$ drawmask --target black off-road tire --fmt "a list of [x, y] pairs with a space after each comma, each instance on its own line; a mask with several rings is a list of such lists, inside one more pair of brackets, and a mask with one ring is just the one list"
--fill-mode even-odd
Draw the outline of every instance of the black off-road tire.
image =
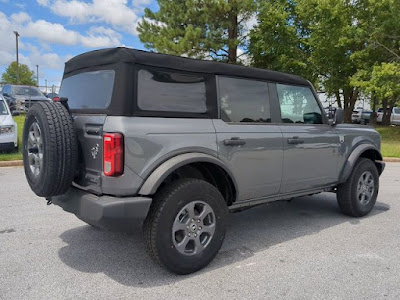
[[[339, 207], [343, 214], [354, 217], [362, 217], [368, 214], [373, 208], [376, 202], [377, 197], [379, 189], [379, 174], [374, 162], [369, 159], [365, 158], [359, 158], [354, 167], [347, 181], [337, 187], [337, 200]], [[357, 191], [357, 187], [360, 177], [366, 172], [371, 172], [374, 182], [374, 191], [371, 198], [367, 204], [363, 204], [359, 201]]]
[[[184, 178], [173, 182], [164, 188], [155, 195], [150, 211], [143, 225], [144, 237], [146, 247], [149, 254], [157, 263], [166, 268], [171, 272], [178, 274], [187, 274], [195, 272], [205, 267], [214, 259], [221, 247], [225, 238], [228, 213], [226, 202], [217, 188], [205, 181], [197, 179]], [[190, 256], [185, 256], [176, 249], [173, 242], [172, 233], [172, 227], [176, 217], [183, 207], [194, 200], [202, 201], [210, 205], [214, 211], [216, 219], [216, 227], [215, 232], [207, 247], [200, 253]]]
[[[45, 102], [40, 102], [32, 106], [28, 112], [25, 121], [23, 135], [23, 154], [25, 175], [30, 186], [36, 195], [43, 197], [47, 197], [59, 195], [65, 193], [72, 183], [76, 171], [78, 155], [77, 148], [77, 143], [74, 129], [72, 119], [67, 109], [60, 103], [47, 101]], [[28, 159], [28, 151], [33, 151], [28, 148], [28, 138], [30, 127], [35, 121], [38, 125], [41, 133], [43, 157], [40, 173], [35, 176], [30, 167]]]

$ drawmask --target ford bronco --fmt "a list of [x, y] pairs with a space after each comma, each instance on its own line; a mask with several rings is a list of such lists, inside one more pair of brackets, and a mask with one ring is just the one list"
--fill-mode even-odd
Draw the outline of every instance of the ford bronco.
[[384, 169], [380, 148], [380, 136], [372, 127], [357, 125], [343, 124], [343, 111], [339, 108], [331, 118], [326, 116], [312, 84], [301, 77], [272, 71], [215, 62], [190, 59], [123, 48], [116, 48], [88, 52], [75, 57], [66, 63], [59, 98], [35, 104], [27, 114], [23, 137], [24, 168], [29, 185], [36, 194], [61, 207], [91, 225], [111, 229], [122, 229], [137, 223], [143, 223], [144, 239], [150, 255], [159, 263], [174, 273], [183, 274], [194, 272], [206, 266], [217, 254], [225, 238], [228, 213], [264, 203], [325, 192], [336, 193], [339, 207], [344, 214], [355, 217], [365, 216], [373, 209], [378, 193], [380, 175]]

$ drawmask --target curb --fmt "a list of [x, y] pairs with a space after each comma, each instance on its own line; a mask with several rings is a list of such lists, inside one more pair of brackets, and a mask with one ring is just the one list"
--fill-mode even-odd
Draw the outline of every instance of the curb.
[[383, 158], [384, 162], [400, 162], [400, 158], [389, 157], [385, 157]]
[[0, 161], [0, 167], [10, 167], [19, 166], [23, 166], [23, 161], [21, 160], [15, 160], [11, 161]]
[[[0, 161], [0, 167], [10, 167], [19, 166], [23, 166], [23, 161], [21, 160], [16, 160], [12, 161]], [[384, 162], [396, 162], [400, 163], [400, 158], [385, 157], [383, 158]]]

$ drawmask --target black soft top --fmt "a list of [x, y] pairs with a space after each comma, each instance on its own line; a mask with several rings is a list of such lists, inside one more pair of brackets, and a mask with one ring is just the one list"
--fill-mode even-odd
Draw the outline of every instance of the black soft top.
[[64, 76], [68, 76], [68, 74], [83, 69], [119, 63], [136, 63], [151, 66], [168, 68], [177, 70], [202, 73], [220, 75], [235, 76], [284, 83], [300, 85], [309, 85], [308, 81], [298, 76], [288, 74], [274, 71], [231, 64], [204, 60], [193, 59], [163, 54], [149, 52], [122, 47], [118, 47], [93, 51], [81, 54], [69, 60], [65, 66]]

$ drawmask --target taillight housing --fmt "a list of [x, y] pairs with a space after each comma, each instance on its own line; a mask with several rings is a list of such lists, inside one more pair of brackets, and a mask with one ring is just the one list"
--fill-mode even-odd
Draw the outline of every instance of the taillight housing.
[[103, 133], [103, 171], [105, 176], [112, 176], [114, 177], [122, 175], [124, 170], [124, 139], [122, 133]]

